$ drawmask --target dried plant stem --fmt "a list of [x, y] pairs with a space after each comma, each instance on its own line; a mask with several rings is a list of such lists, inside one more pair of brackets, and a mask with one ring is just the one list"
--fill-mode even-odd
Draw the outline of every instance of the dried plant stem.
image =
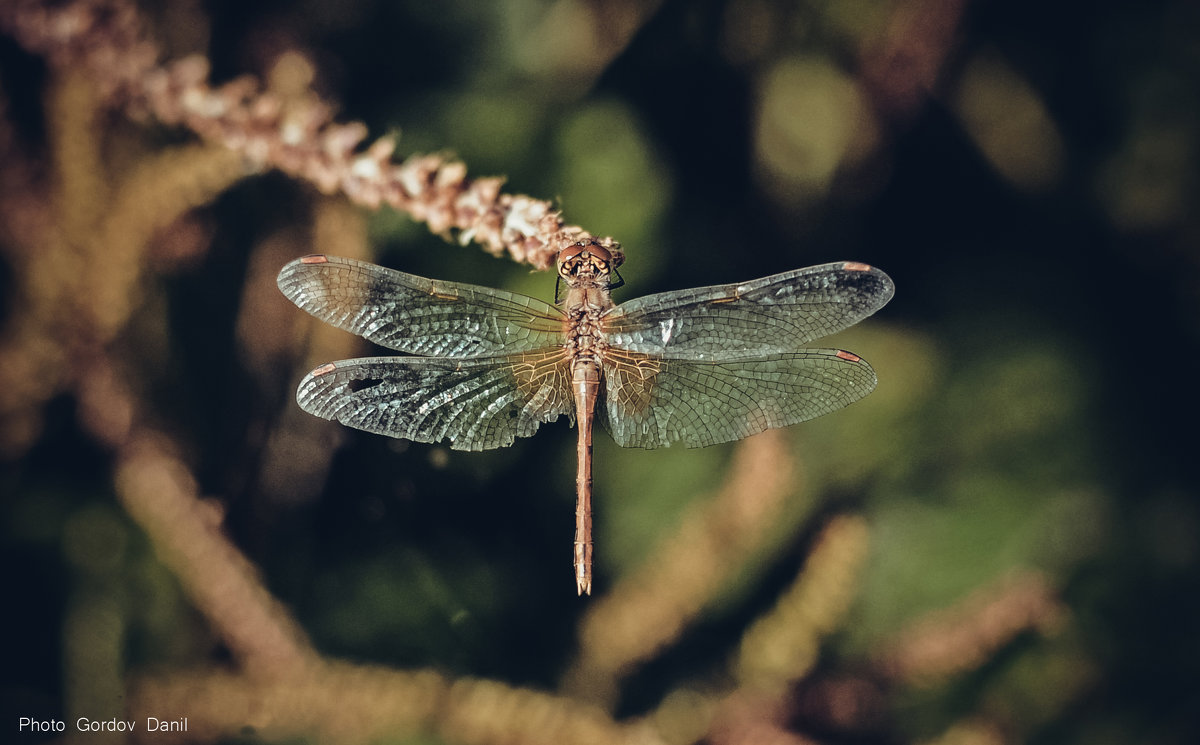
[[277, 678], [311, 664], [316, 659], [301, 629], [281, 604], [263, 587], [255, 569], [220, 531], [222, 516], [216, 507], [199, 499], [196, 485], [187, 467], [174, 455], [167, 439], [150, 431], [140, 431], [125, 444], [119, 456], [115, 479], [118, 496], [130, 515], [147, 532], [161, 560], [178, 577], [195, 604], [207, 616], [245, 670], [259, 676]]
[[786, 729], [787, 708], [774, 698], [739, 693], [732, 695], [722, 702], [719, 715], [714, 720], [707, 739], [716, 745], [817, 745], [816, 741]]
[[66, 69], [57, 76], [47, 103], [51, 154], [57, 179], [55, 208], [59, 230], [67, 243], [77, 245], [88, 242], [96, 226], [103, 218], [109, 187], [102, 155], [101, 128], [97, 120], [102, 112], [95, 90], [88, 78], [77, 70]]
[[848, 609], [854, 592], [859, 586], [858, 577], [867, 554], [868, 529], [864, 519], [857, 516], [840, 516], [833, 519], [823, 530], [797, 579], [785, 592], [771, 611], [756, 621], [743, 637], [736, 667], [741, 684], [763, 692], [780, 693], [789, 682], [805, 676], [817, 662], [821, 638], [837, 628]]
[[501, 179], [468, 179], [464, 164], [435, 155], [414, 156], [397, 165], [390, 160], [396, 143], [387, 137], [360, 149], [368, 130], [360, 123], [334, 123], [332, 106], [313, 95], [276, 94], [248, 76], [217, 87], [208, 84], [208, 60], [195, 56], [159, 66], [157, 47], [142, 33], [143, 22], [129, 0], [80, 0], [53, 8], [18, 0], [0, 9], [0, 24], [28, 49], [44, 55], [58, 67], [79, 66], [105, 97], [130, 111], [148, 111], [165, 124], [185, 126], [203, 138], [238, 153], [253, 168], [274, 168], [309, 182], [325, 193], [340, 192], [356, 203], [373, 208], [387, 204], [427, 223], [433, 232], [479, 243], [488, 251], [547, 269], [562, 249], [576, 242], [597, 241], [621, 261], [619, 245], [610, 238], [597, 239], [577, 226], [567, 226], [549, 201], [500, 193]]
[[634, 743], [653, 745], [663, 742], [644, 724], [620, 725], [597, 708], [552, 695], [486, 680], [464, 678], [454, 682], [433, 671], [401, 671], [324, 661], [290, 676], [265, 680], [224, 672], [191, 671], [180, 675], [142, 678], [135, 684], [130, 710], [136, 715], [173, 719], [188, 718], [189, 732], [156, 734], [153, 741], [165, 745], [175, 741], [210, 740], [242, 734], [249, 726], [258, 735], [272, 739], [315, 735], [319, 740], [354, 743], [431, 733], [445, 741], [469, 745], [505, 745], [512, 742], [533, 745], [592, 745]]
[[238, 156], [223, 148], [204, 144], [193, 144], [166, 150], [145, 159], [121, 181], [80, 273], [85, 279], [91, 310], [89, 314], [95, 337], [102, 341], [110, 338], [123, 326], [139, 303], [139, 284], [143, 276], [143, 260], [154, 234], [194, 208], [208, 203], [248, 173]]
[[247, 728], [262, 737], [273, 739], [316, 735], [323, 741], [366, 742], [428, 730], [446, 698], [450, 683], [433, 671], [402, 672], [378, 668], [323, 662], [286, 676], [263, 679], [227, 671], [193, 670], [170, 675], [142, 677], [134, 682], [130, 702], [130, 713], [141, 718], [151, 716], [167, 720], [188, 719], [188, 733], [154, 733], [145, 739], [164, 745], [174, 742], [210, 741], [247, 734]]
[[879, 666], [891, 678], [920, 686], [934, 685], [950, 676], [979, 666], [1020, 633], [1031, 630], [1049, 631], [1062, 625], [1067, 612], [1047, 579], [1040, 572], [1026, 571], [1004, 576], [996, 582], [973, 593], [958, 605], [932, 613], [901, 634], [880, 653]]

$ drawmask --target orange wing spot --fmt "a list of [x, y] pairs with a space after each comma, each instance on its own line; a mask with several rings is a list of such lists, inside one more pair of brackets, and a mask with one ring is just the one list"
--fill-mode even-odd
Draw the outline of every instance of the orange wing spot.
[[301, 258], [299, 263], [306, 264], [317, 264], [328, 263], [328, 256], [316, 254], [318, 255], [308, 255]]
[[849, 271], [869, 271], [873, 268], [868, 264], [857, 262], [847, 262], [843, 264], [843, 269]]
[[335, 363], [326, 363], [314, 369], [310, 374], [315, 377], [326, 375], [333, 372], [337, 369]]
[[842, 350], [836, 352], [836, 357], [844, 360], [852, 362], [857, 362], [862, 361], [860, 357], [850, 352]]

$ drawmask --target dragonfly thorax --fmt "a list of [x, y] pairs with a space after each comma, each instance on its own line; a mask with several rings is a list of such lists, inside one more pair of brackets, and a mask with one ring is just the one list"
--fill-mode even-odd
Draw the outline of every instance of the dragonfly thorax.
[[604, 348], [604, 338], [601, 316], [614, 306], [609, 293], [609, 274], [613, 267], [612, 255], [606, 248], [593, 243], [579, 243], [568, 247], [559, 254], [558, 273], [566, 281], [568, 289], [564, 304], [565, 317], [564, 328], [567, 353], [571, 357], [573, 368], [583, 361], [597, 365]]

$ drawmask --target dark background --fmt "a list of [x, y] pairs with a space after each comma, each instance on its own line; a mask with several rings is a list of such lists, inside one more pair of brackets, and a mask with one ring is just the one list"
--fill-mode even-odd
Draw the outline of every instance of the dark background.
[[[823, 514], [861, 512], [872, 527], [872, 553], [849, 618], [828, 638], [822, 668], [853, 669], [882, 639], [1015, 569], [1041, 571], [1070, 611], [1063, 631], [1021, 636], [931, 692], [896, 692], [886, 728], [822, 736], [830, 742], [927, 740], [973, 715], [996, 721], [1014, 743], [1186, 743], [1200, 738], [1196, 450], [1200, 229], [1196, 214], [1200, 150], [1200, 9], [1192, 2], [913, 2], [880, 9], [875, 3], [665, 2], [650, 10], [618, 3], [209, 3], [150, 15], [168, 54], [207, 53], [215, 81], [246, 73], [265, 76], [279, 51], [298, 48], [312, 60], [316, 89], [377, 136], [398, 128], [400, 152], [453, 152], [476, 176], [505, 175], [508, 191], [558, 200], [568, 221], [620, 241], [628, 254], [617, 302], [650, 292], [734, 281], [846, 258], [883, 267], [898, 286], [891, 305], [837, 342], [871, 360], [881, 380], [877, 393], [846, 411], [789, 431], [805, 483], [786, 539], [663, 658], [630, 679], [617, 713], [651, 710], [675, 681], [714, 675], [749, 622], [793, 575]], [[266, 433], [286, 426], [301, 358], [256, 368], [237, 333], [255, 251], [284, 234], [300, 254], [325, 249], [293, 234], [318, 199], [309, 187], [275, 173], [245, 180], [198, 209], [212, 237], [202, 254], [152, 278], [147, 305], [117, 342], [134, 362], [159, 425], [183, 442], [202, 492], [225, 506], [227, 530], [325, 654], [552, 688], [568, 661], [580, 612], [569, 574], [574, 433], [560, 422], [504, 451], [473, 454], [325, 428], [331, 460], [296, 492], [274, 490]], [[112, 592], [127, 600], [127, 666], [190, 665], [222, 654], [145, 545], [112, 496], [110, 456], [79, 427], [71, 394], [46, 401], [40, 433], [2, 460], [6, 626], [2, 728], [27, 711], [63, 717], [64, 630], [91, 575], [71, 557], [71, 531], [102, 529], [126, 547]], [[732, 448], [625, 453], [597, 434], [597, 591], [634, 568], [689, 503], [718, 483]], [[553, 277], [441, 239], [387, 209], [369, 216], [374, 260], [405, 271], [553, 297]], [[33, 153], [43, 146], [45, 65], [7, 38], [0, 45], [8, 119]], [[14, 298], [17, 258], [9, 251], [0, 284]], [[136, 330], [152, 327], [163, 335], [147, 353]], [[151, 613], [137, 593], [159, 586]]]

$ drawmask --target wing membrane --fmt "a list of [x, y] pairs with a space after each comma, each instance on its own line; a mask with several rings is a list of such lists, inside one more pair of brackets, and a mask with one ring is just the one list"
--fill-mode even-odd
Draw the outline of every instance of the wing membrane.
[[796, 352], [807, 342], [840, 331], [867, 317], [887, 303], [895, 288], [886, 273], [864, 264], [841, 262], [790, 271], [749, 282], [662, 293], [638, 298], [617, 306], [604, 317], [606, 338], [609, 346], [647, 355], [683, 355], [700, 360], [718, 360]]
[[528, 353], [457, 360], [432, 357], [373, 357], [334, 362], [319, 367], [303, 379], [297, 393], [297, 402], [309, 413], [366, 431], [426, 443], [447, 441], [454, 450], [484, 450], [510, 445], [516, 437], [532, 436], [541, 424], [565, 414], [574, 420], [568, 365], [561, 347]]
[[875, 387], [876, 375], [868, 363], [850, 352], [828, 349], [809, 349], [797, 352], [716, 362], [674, 358], [651, 358], [610, 350], [604, 362], [607, 426], [615, 441], [623, 447], [657, 448], [680, 440], [688, 447], [699, 447], [740, 439], [770, 429], [787, 426], [837, 410], [867, 395]]
[[292, 261], [282, 269], [276, 281], [281, 291], [299, 307], [323, 321], [366, 338], [385, 347], [411, 354], [441, 357], [490, 355], [526, 351], [563, 343], [563, 312], [534, 298], [473, 285], [436, 281], [346, 258], [315, 256]]

